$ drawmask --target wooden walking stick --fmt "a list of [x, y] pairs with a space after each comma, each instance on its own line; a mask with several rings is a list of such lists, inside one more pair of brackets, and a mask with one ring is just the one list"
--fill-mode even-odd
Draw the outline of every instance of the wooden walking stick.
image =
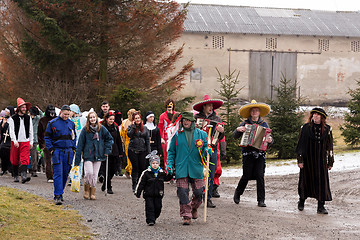
[[208, 189], [209, 173], [210, 155], [208, 151], [210, 147], [211, 135], [212, 127], [214, 126], [210, 125], [207, 125], [207, 127], [209, 130], [209, 132], [207, 138], [207, 158], [206, 169], [205, 174], [206, 172], [205, 179], [205, 189], [204, 206], [204, 222], [206, 222], [207, 216], [207, 203]]

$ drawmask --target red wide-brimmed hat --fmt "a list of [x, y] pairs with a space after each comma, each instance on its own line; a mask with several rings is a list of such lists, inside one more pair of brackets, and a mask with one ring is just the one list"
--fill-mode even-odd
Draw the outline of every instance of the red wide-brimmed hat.
[[19, 108], [19, 107], [23, 105], [26, 105], [27, 111], [30, 109], [31, 105], [29, 102], [25, 102], [22, 98], [17, 98], [17, 112]]
[[205, 95], [204, 98], [204, 100], [193, 105], [193, 109], [199, 112], [203, 111], [202, 110], [202, 106], [209, 103], [213, 104], [213, 108], [214, 110], [219, 108], [223, 105], [223, 101], [219, 99], [209, 99], [211, 98], [207, 95]]

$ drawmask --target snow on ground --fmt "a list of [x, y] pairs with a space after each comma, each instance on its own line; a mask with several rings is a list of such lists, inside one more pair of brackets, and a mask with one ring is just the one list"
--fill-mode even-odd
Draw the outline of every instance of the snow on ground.
[[[332, 118], [343, 118], [345, 114], [345, 113], [349, 113], [351, 111], [346, 107], [342, 107], [329, 106], [325, 107], [322, 107], [328, 115], [329, 116]], [[310, 112], [314, 107], [318, 107], [316, 106], [300, 106], [299, 111], [306, 112]]]
[[[296, 159], [291, 159], [293, 160], [283, 161], [267, 162], [266, 170], [265, 171], [265, 176], [276, 175], [280, 175], [297, 174], [299, 173], [299, 169], [297, 165]], [[350, 170], [360, 168], [360, 160], [359, 162], [360, 155], [360, 151], [358, 152], [354, 152], [338, 154], [335, 154], [335, 159], [334, 166], [331, 171], [337, 171]], [[223, 169], [221, 177], [238, 177], [242, 176], [242, 172], [243, 172], [241, 168], [233, 168], [229, 169]]]

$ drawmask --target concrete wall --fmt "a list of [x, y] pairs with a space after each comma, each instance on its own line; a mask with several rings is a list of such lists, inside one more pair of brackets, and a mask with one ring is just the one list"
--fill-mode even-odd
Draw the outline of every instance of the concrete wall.
[[[202, 99], [205, 94], [209, 94], [213, 98], [219, 97], [215, 90], [220, 88], [220, 84], [217, 82], [218, 74], [216, 70], [217, 67], [222, 75], [229, 73], [229, 57], [230, 59], [230, 69], [240, 71], [239, 80], [240, 80], [239, 87], [244, 87], [240, 93], [239, 98], [249, 101], [249, 51], [266, 51], [289, 52], [298, 52], [297, 63], [297, 78], [298, 94], [306, 98], [309, 104], [328, 104], [345, 103], [350, 97], [347, 93], [348, 89], [357, 87], [356, 80], [360, 80], [360, 48], [355, 48], [355, 52], [351, 50], [351, 41], [360, 41], [360, 39], [341, 37], [295, 36], [226, 34], [184, 33], [176, 45], [185, 44], [183, 58], [178, 64], [179, 67], [193, 58], [194, 64], [194, 68], [201, 68], [202, 74], [202, 81], [190, 80], [190, 74], [187, 75], [185, 81], [186, 85], [182, 91], [177, 95], [182, 96], [197, 96], [197, 100]], [[224, 36], [223, 47], [214, 49], [213, 46], [213, 36]], [[324, 46], [327, 51], [323, 51], [319, 50], [319, 39], [323, 39], [330, 44]], [[267, 46], [266, 41], [270, 38], [276, 42], [276, 46]], [[228, 51], [231, 47], [232, 51]]]

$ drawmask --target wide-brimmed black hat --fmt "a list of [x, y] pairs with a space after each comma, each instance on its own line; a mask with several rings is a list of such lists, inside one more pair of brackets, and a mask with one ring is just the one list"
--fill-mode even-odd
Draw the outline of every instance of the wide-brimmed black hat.
[[326, 118], [324, 119], [326, 119], [328, 115], [326, 113], [324, 109], [317, 107], [313, 108], [310, 112], [310, 114], [312, 114], [316, 112], [316, 113], [320, 114]]

